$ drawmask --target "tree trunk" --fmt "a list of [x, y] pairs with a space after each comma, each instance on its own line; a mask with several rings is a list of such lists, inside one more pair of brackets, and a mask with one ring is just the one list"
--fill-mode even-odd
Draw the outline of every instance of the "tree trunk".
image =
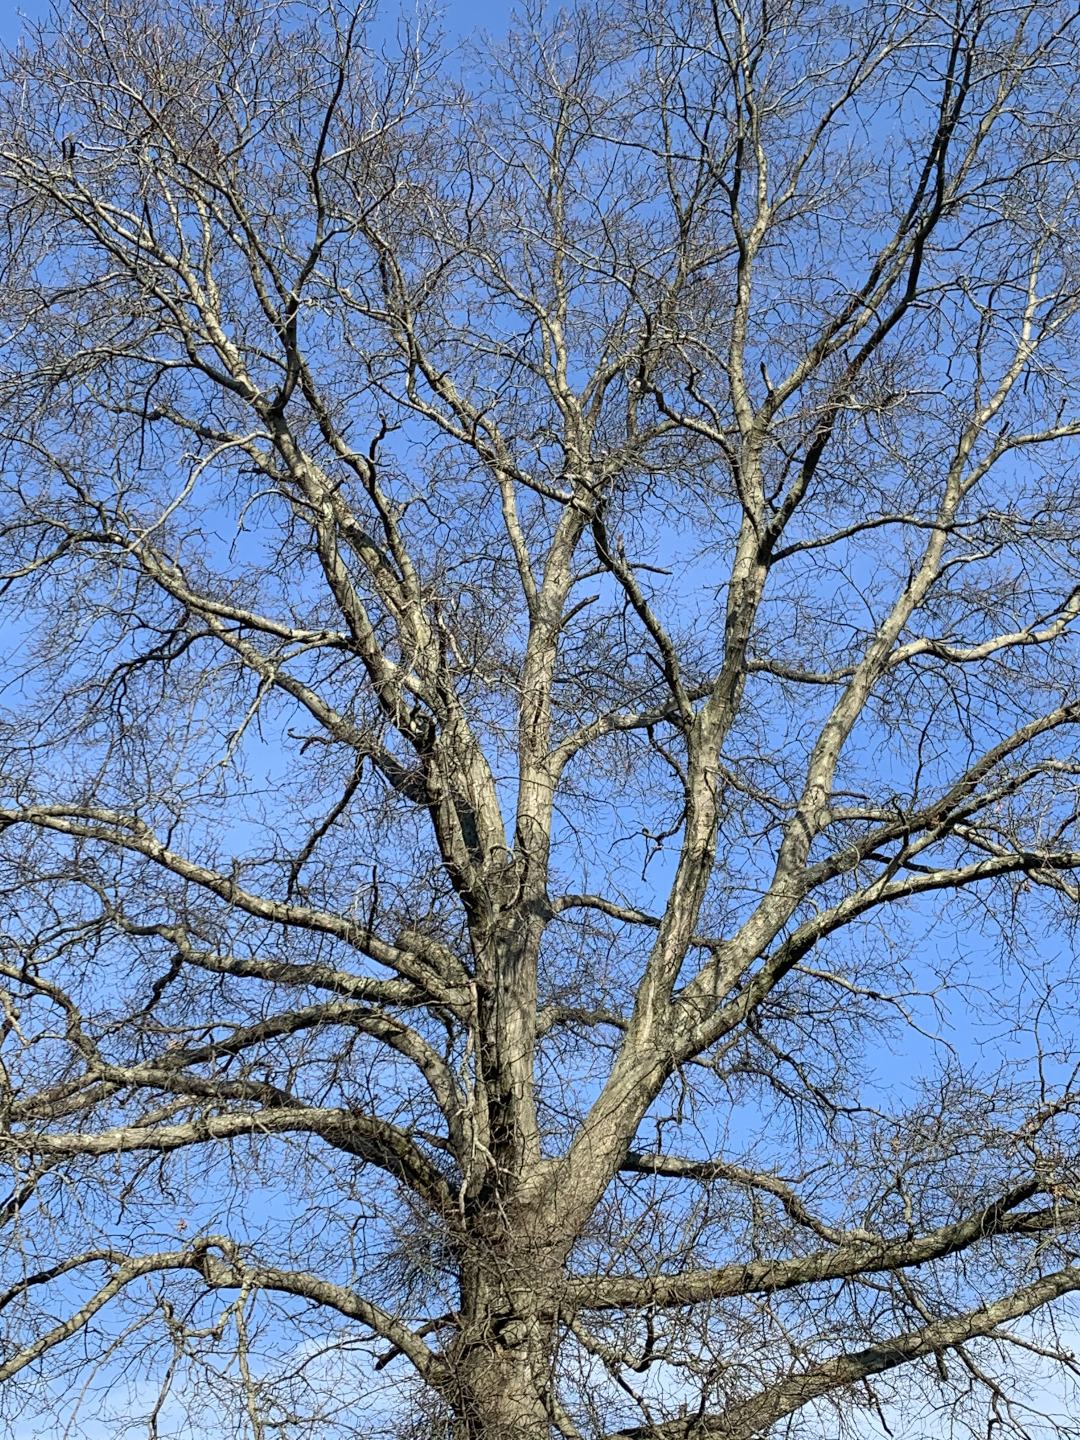
[[548, 1248], [511, 1243], [491, 1245], [471, 1266], [463, 1266], [462, 1323], [452, 1348], [450, 1373], [454, 1375], [455, 1392], [448, 1396], [455, 1417], [454, 1440], [549, 1440], [552, 1424], [550, 1400], [555, 1333], [551, 1296], [555, 1288], [546, 1282], [551, 1261], [542, 1253]]
[[498, 1334], [475, 1342], [467, 1354], [459, 1348], [458, 1383], [461, 1389], [452, 1402], [455, 1413], [454, 1440], [550, 1440], [551, 1422], [548, 1406], [551, 1364], [549, 1345], [544, 1344], [536, 1330], [547, 1330], [516, 1317], [502, 1324]]

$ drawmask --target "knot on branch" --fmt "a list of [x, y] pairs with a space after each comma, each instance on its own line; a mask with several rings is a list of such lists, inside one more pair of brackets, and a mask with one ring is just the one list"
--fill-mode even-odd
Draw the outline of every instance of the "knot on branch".
[[[244, 1272], [239, 1260], [238, 1248], [233, 1240], [223, 1236], [197, 1237], [192, 1246], [195, 1258], [195, 1265], [208, 1285], [217, 1288], [242, 1288]], [[216, 1249], [221, 1254], [213, 1254]]]

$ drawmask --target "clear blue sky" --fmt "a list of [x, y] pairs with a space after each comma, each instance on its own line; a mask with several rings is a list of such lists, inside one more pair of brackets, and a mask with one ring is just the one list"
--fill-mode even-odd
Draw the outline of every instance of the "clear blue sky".
[[20, 27], [20, 20], [22, 15], [33, 17], [43, 14], [47, 7], [33, 0], [26, 0], [21, 4], [12, 3], [12, 0], [0, 0], [0, 41], [10, 44], [17, 34]]

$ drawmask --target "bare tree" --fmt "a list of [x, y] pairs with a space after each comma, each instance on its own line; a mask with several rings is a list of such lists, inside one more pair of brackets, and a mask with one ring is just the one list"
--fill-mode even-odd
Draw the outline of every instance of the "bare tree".
[[[1, 1376], [6, 1406], [71, 1409], [127, 1384], [148, 1435], [166, 1434], [171, 1394], [183, 1391], [198, 1425], [286, 1437], [384, 1430], [493, 1439], [743, 1436], [877, 1408], [904, 1393], [991, 1429], [1029, 1426], [1017, 1370], [1070, 1358], [1053, 1328], [1080, 1284], [1072, 924], [1077, 902], [1080, 553], [1080, 200], [1077, 14], [1056, 4], [646, 0], [521, 17], [490, 54], [447, 50], [431, 25], [399, 31], [344, 2], [74, 0], [4, 62], [3, 565], [9, 624], [2, 727], [1, 1153], [8, 1170]], [[372, 1387], [411, 1375], [391, 1411]]]

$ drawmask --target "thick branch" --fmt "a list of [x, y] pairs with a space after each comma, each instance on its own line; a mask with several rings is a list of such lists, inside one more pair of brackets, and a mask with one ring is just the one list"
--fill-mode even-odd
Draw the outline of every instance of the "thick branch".
[[754, 1260], [680, 1274], [648, 1276], [616, 1275], [570, 1281], [565, 1301], [572, 1310], [643, 1309], [692, 1305], [743, 1295], [766, 1294], [860, 1275], [915, 1268], [961, 1252], [990, 1236], [1033, 1236], [1066, 1229], [1080, 1221], [1080, 1206], [1057, 1206], [1015, 1213], [1016, 1208], [1039, 1191], [1038, 1183], [1031, 1181], [1016, 1187], [976, 1214], [913, 1239], [845, 1242], [832, 1248], [783, 1259]]

